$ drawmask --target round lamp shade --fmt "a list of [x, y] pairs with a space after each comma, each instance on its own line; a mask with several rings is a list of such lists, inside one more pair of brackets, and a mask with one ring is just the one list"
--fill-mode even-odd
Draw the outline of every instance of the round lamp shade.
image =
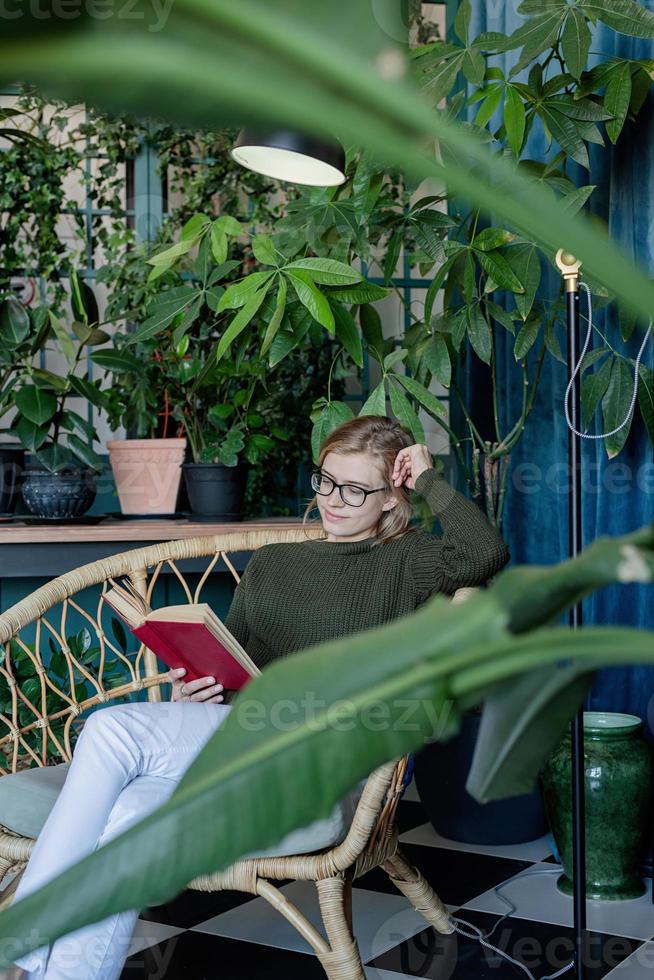
[[233, 159], [246, 168], [269, 177], [296, 184], [315, 186], [337, 186], [345, 181], [345, 154], [340, 144], [315, 138], [299, 132], [283, 130], [264, 133], [243, 129], [230, 153]]

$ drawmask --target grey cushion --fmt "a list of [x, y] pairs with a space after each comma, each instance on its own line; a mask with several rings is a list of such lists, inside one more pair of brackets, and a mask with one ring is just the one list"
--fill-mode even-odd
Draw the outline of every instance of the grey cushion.
[[[35, 839], [40, 832], [63, 786], [70, 764], [64, 763], [55, 766], [39, 767], [0, 777], [0, 824], [26, 837]], [[329, 815], [288, 833], [277, 844], [266, 850], [251, 852], [244, 856], [275, 856], [301, 854], [333, 846], [343, 840], [349, 829], [356, 805], [367, 780], [363, 780], [350, 793], [335, 805]]]
[[64, 783], [70, 763], [63, 763], [55, 766], [37, 767], [0, 777], [0, 824], [26, 837], [37, 838]]
[[319, 819], [310, 824], [292, 831], [286, 835], [275, 845], [263, 851], [259, 850], [247, 854], [242, 857], [271, 857], [309, 853], [315, 851], [334, 846], [344, 839], [349, 829], [360, 797], [368, 779], [364, 779], [334, 806], [328, 817]]

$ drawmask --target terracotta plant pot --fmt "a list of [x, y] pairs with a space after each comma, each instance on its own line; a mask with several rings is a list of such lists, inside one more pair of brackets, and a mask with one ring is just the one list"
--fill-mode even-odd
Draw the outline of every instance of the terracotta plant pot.
[[181, 466], [185, 457], [186, 438], [155, 439], [129, 439], [108, 441], [107, 446], [122, 513], [127, 514], [170, 514], [175, 512], [181, 477]]

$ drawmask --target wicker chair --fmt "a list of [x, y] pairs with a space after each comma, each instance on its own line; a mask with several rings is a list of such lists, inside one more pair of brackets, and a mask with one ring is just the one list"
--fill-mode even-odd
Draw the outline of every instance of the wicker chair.
[[[11, 709], [0, 714], [1, 777], [48, 766], [71, 761], [71, 729], [81, 713], [98, 705], [126, 698], [133, 691], [147, 689], [149, 700], [161, 700], [161, 683], [167, 681], [167, 672], [159, 672], [155, 655], [142, 646], [135, 654], [127, 654], [113, 643], [102, 626], [108, 610], [101, 596], [115, 577], [127, 575], [140, 593], [150, 600], [156, 582], [165, 566], [178, 578], [188, 602], [197, 602], [210, 574], [223, 564], [238, 582], [239, 577], [229, 557], [230, 552], [253, 550], [267, 543], [305, 540], [304, 530], [281, 527], [277, 529], [245, 529], [239, 533], [189, 538], [132, 550], [84, 565], [51, 581], [0, 615], [0, 639], [5, 651], [0, 673], [11, 693]], [[401, 892], [441, 935], [454, 931], [445, 906], [419, 872], [406, 861], [399, 847], [395, 815], [408, 763], [406, 756], [379, 767], [368, 777], [346, 836], [332, 847], [309, 854], [242, 859], [224, 871], [197, 877], [187, 887], [203, 891], [234, 889], [263, 897], [279, 911], [311, 945], [330, 980], [365, 980], [352, 923], [352, 880], [378, 865], [384, 869]], [[9, 903], [34, 845], [34, 839], [0, 823], [0, 880], [9, 874], [16, 875], [0, 896], [0, 907]], [[270, 880], [315, 880], [325, 929], [326, 939]], [[74, 609], [97, 639], [97, 658], [90, 664], [69, 643], [66, 630]], [[46, 637], [49, 650], [63, 654], [69, 682], [66, 686], [54, 682], [42, 658]], [[192, 591], [176, 562], [207, 556], [207, 565]], [[105, 676], [106, 659], [112, 656], [120, 661], [130, 680], [112, 687]], [[92, 587], [97, 587], [97, 615], [87, 613], [74, 597]], [[15, 678], [17, 657], [31, 672], [31, 685]], [[19, 725], [18, 703], [25, 705], [34, 719]], [[84, 679], [86, 696], [78, 698], [78, 679]], [[34, 638], [29, 644], [20, 634], [26, 632]]]

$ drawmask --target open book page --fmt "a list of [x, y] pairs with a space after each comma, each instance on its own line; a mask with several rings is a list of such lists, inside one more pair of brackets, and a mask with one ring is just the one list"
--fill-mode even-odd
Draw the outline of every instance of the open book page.
[[154, 610], [146, 616], [146, 621], [175, 622], [201, 622], [241, 665], [252, 676], [258, 676], [261, 672], [237, 640], [217, 616], [207, 603], [199, 604], [186, 604], [164, 607]]
[[122, 583], [114, 583], [112, 587], [105, 592], [104, 599], [110, 607], [122, 617], [131, 628], [141, 625], [145, 620], [151, 608], [147, 602], [137, 591], [128, 579], [124, 579]]

